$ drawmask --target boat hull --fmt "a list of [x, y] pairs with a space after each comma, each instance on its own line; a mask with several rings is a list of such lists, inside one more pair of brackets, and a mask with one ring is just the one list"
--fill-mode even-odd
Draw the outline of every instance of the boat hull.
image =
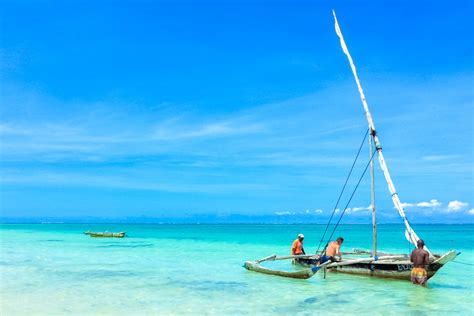
[[84, 234], [91, 236], [89, 237], [98, 238], [124, 238], [126, 234], [125, 232], [120, 232], [116, 233], [110, 232], [84, 232]]
[[[413, 265], [409, 260], [403, 259], [405, 260], [386, 260], [366, 262], [362, 262], [339, 266], [331, 268], [327, 268], [327, 272], [333, 272], [358, 275], [383, 278], [406, 280], [411, 280], [411, 270], [413, 269]], [[443, 255], [437, 255], [435, 260], [426, 267], [427, 275], [428, 279], [432, 277], [448, 262], [454, 259], [458, 254], [452, 250]]]
[[[412, 263], [408, 261], [400, 261], [402, 262], [390, 263], [379, 263], [375, 262], [371, 263], [360, 263], [332, 268], [329, 268], [328, 271], [333, 272], [342, 273], [375, 277], [397, 279], [406, 280], [410, 280], [411, 275], [411, 271], [413, 267]], [[426, 268], [427, 272], [428, 279], [432, 277], [443, 265], [430, 265]]]

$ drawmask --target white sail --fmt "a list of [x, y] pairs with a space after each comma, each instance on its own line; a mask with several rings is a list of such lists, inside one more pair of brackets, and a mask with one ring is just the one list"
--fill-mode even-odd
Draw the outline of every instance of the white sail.
[[[406, 228], [405, 234], [409, 242], [416, 246], [417, 242], [419, 238], [408, 222], [403, 208], [392, 180], [387, 166], [385, 162], [378, 136], [377, 137], [375, 126], [374, 126], [365, 96], [357, 74], [357, 71], [344, 39], [334, 10], [333, 9], [333, 14], [335, 21], [335, 29], [340, 41], [343, 52], [347, 56], [358, 88], [368, 122], [369, 127], [375, 143], [378, 155], [379, 163], [387, 183], [389, 191], [390, 191], [393, 203], [404, 223]], [[425, 245], [425, 249], [431, 254]]]

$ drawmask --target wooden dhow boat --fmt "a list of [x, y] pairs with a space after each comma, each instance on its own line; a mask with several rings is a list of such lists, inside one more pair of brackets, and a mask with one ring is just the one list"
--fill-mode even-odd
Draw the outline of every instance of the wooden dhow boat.
[[[325, 271], [377, 277], [406, 280], [410, 280], [411, 270], [413, 266], [409, 259], [408, 255], [393, 255], [377, 253], [381, 256], [362, 258], [354, 258], [349, 255], [359, 255], [366, 252], [359, 253], [342, 253], [346, 256], [343, 260], [334, 262], [328, 261], [322, 264], [318, 264], [319, 255], [306, 255], [279, 257], [272, 255], [256, 261], [248, 261], [244, 263], [244, 267], [248, 270], [261, 273], [278, 276], [301, 279], [307, 279], [312, 277], [320, 270]], [[434, 255], [435, 259], [426, 267], [428, 279], [432, 277], [443, 265], [452, 260], [457, 256], [456, 251], [450, 251], [443, 255]], [[293, 263], [304, 268], [292, 271], [274, 270], [259, 264], [265, 261], [284, 260], [286, 259], [293, 259]], [[302, 259], [314, 261], [314, 264], [307, 264], [297, 260]]]
[[[342, 49], [348, 59], [361, 99], [368, 123], [368, 129], [371, 157], [348, 202], [341, 212], [332, 232], [327, 240], [326, 246], [319, 253], [320, 243], [315, 255], [311, 255], [280, 257], [274, 255], [255, 261], [246, 261], [244, 267], [249, 270], [262, 273], [286, 277], [301, 278], [305, 279], [313, 276], [319, 271], [326, 271], [346, 273], [366, 276], [409, 280], [413, 265], [408, 254], [391, 254], [379, 251], [377, 247], [377, 225], [374, 192], [374, 168], [373, 157], [377, 154], [380, 167], [388, 186], [392, 201], [405, 226], [405, 236], [409, 243], [416, 247], [419, 237], [410, 225], [390, 174], [382, 151], [382, 147], [371, 116], [366, 98], [359, 79], [355, 65], [347, 47], [334, 10], [333, 12], [336, 33], [339, 38]], [[344, 258], [337, 262], [326, 262], [322, 265], [318, 265], [319, 258], [324, 254], [325, 250], [350, 203], [355, 192], [369, 166], [371, 171], [371, 203], [373, 235], [373, 249], [370, 251], [354, 249], [351, 253], [342, 253]], [[443, 254], [434, 254], [425, 246], [423, 247], [429, 253], [429, 263], [426, 267], [428, 279], [432, 277], [448, 262], [454, 260], [458, 254], [455, 250], [451, 250]], [[292, 258], [294, 262], [306, 269], [292, 272], [273, 270], [262, 266], [259, 263], [270, 260], [283, 260]], [[355, 160], [341, 193], [321, 239], [322, 242], [336, 210], [340, 199], [343, 193], [355, 163]], [[359, 148], [356, 161], [360, 152]], [[375, 144], [375, 150], [372, 149]]]
[[88, 231], [83, 233], [90, 236], [90, 237], [99, 238], [123, 238], [126, 236], [126, 232], [90, 232]]

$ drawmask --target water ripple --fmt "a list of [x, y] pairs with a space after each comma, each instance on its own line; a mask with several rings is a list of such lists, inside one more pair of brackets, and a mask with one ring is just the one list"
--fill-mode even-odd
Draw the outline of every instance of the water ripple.
[[148, 244], [116, 244], [98, 245], [95, 247], [99, 248], [146, 248], [155, 246], [155, 245], [151, 243], [146, 243]]

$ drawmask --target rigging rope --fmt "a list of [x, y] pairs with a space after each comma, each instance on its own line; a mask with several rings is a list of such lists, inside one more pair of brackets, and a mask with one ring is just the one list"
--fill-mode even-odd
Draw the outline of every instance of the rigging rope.
[[365, 167], [363, 172], [358, 181], [353, 191], [340, 216], [337, 222], [334, 227], [332, 232], [322, 252], [322, 255], [326, 249], [338, 226], [349, 205], [357, 190], [370, 164], [373, 159], [375, 154], [377, 151], [377, 149], [375, 149], [372, 154], [368, 162]]
[[369, 129], [366, 133], [365, 131], [364, 137], [359, 148], [356, 156], [344, 184], [333, 210], [333, 211], [325, 228], [325, 230], [322, 236], [317, 248], [316, 253], [318, 253], [320, 247], [323, 241], [329, 226], [336, 211], [341, 198], [343, 194], [349, 179], [351, 175], [360, 153], [368, 134]]
[[451, 261], [455, 263], [462, 264], [472, 266], [474, 266], [474, 264], [470, 263], [463, 262], [457, 261], [453, 261], [455, 260]]

